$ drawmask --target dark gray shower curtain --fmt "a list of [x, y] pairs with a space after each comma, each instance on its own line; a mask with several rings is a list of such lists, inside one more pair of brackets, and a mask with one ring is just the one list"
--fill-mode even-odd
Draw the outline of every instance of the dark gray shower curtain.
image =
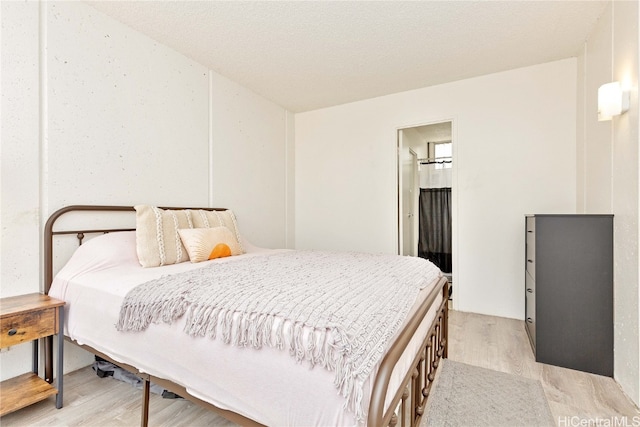
[[452, 270], [451, 242], [452, 238], [451, 215], [451, 188], [421, 188], [419, 199], [419, 230], [418, 255], [431, 261], [445, 273], [450, 273]]

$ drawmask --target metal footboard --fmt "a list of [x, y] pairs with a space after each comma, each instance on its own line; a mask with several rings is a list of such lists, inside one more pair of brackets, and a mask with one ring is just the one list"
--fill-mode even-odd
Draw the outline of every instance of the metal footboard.
[[[383, 359], [374, 383], [368, 417], [368, 426], [373, 427], [395, 426], [399, 424], [403, 427], [417, 427], [425, 411], [426, 405], [436, 373], [442, 358], [447, 358], [448, 332], [448, 308], [449, 282], [443, 277], [428, 297], [421, 305]], [[385, 401], [392, 372], [425, 316], [428, 310], [434, 303], [440, 293], [443, 297], [432, 324], [420, 347], [420, 351], [416, 354], [410, 369], [405, 375], [400, 387], [385, 411]]]

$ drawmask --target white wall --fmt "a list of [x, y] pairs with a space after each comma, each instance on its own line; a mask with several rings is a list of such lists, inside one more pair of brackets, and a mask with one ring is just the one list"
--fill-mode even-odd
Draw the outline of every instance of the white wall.
[[43, 82], [45, 133], [42, 150], [43, 159], [42, 207], [45, 214], [66, 205], [80, 201], [91, 204], [108, 203], [129, 205], [139, 203], [175, 206], [185, 205], [200, 206], [208, 204], [208, 143], [209, 88], [207, 68], [188, 59], [167, 47], [156, 43], [86, 5], [73, 2], [47, 2], [43, 10], [47, 24], [46, 61]]
[[[578, 133], [581, 137], [578, 141], [578, 156], [584, 158], [584, 166], [576, 179], [584, 185], [579, 187], [578, 210], [587, 213], [606, 212], [614, 214], [614, 376], [624, 390], [636, 403], [640, 405], [640, 303], [639, 280], [640, 260], [638, 251], [640, 198], [639, 189], [639, 135], [638, 80], [640, 48], [638, 27], [640, 10], [637, 2], [612, 2], [586, 42], [584, 52], [578, 60], [583, 64], [578, 73], [578, 86], [583, 92], [578, 98]], [[597, 122], [597, 90], [600, 85], [618, 80], [631, 90], [630, 111], [610, 121]]]
[[403, 136], [403, 148], [409, 149], [410, 148], [416, 153], [419, 159], [428, 157], [426, 139], [414, 128], [407, 128], [402, 130]]
[[[290, 151], [293, 134], [291, 113], [101, 13], [82, 2], [1, 2], [2, 24], [2, 166], [0, 173], [2, 237], [0, 259], [1, 297], [43, 290], [41, 279], [41, 236], [43, 223], [52, 212], [66, 204], [148, 204], [228, 207], [236, 211], [241, 232], [250, 240], [265, 246], [284, 247], [293, 234], [292, 211], [293, 168]], [[13, 347], [0, 356], [2, 380], [30, 370], [30, 344]], [[66, 345], [66, 371], [88, 364], [91, 359]]]
[[585, 173], [582, 177], [587, 196], [583, 198], [583, 206], [577, 207], [587, 213], [611, 213], [611, 183], [612, 176], [611, 153], [611, 128], [609, 122], [597, 122], [597, 90], [600, 85], [611, 80], [611, 63], [612, 59], [611, 50], [612, 37], [611, 26], [611, 8], [607, 8], [594, 30], [590, 42], [585, 44], [584, 65], [590, 77], [584, 81], [584, 98], [586, 102], [583, 108], [586, 140], [591, 142], [587, 144], [579, 143], [579, 151], [584, 151], [584, 163]]
[[[39, 31], [38, 24], [39, 8], [37, 3], [0, 2], [1, 26], [1, 73], [0, 77], [1, 103], [0, 160], [0, 296], [4, 297], [24, 293], [37, 292], [40, 288], [39, 254], [40, 250], [39, 175], [39, 136], [40, 132], [39, 115]], [[0, 380], [29, 371], [30, 346], [22, 345], [0, 355]]]
[[453, 119], [454, 161], [454, 274], [456, 286], [454, 304], [461, 310], [522, 319], [524, 315], [523, 269], [524, 249], [524, 215], [530, 213], [575, 212], [576, 194], [576, 125], [576, 59], [559, 61], [300, 114], [296, 114], [296, 248], [318, 248], [397, 253], [397, 212], [396, 129], [431, 122]]
[[282, 248], [287, 246], [287, 216], [285, 211], [288, 198], [287, 179], [293, 176], [293, 164], [286, 154], [293, 136], [287, 122], [290, 118], [290, 113], [273, 103], [252, 93], [243, 87], [211, 71], [212, 126], [214, 130], [212, 145], [212, 199], [220, 206], [233, 206], [242, 233], [253, 243], [259, 246]]

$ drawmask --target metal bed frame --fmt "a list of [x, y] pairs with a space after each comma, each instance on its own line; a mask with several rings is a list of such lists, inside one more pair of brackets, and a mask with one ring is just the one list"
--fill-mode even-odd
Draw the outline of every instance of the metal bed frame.
[[[448, 345], [448, 309], [449, 283], [445, 277], [441, 277], [438, 283], [409, 320], [384, 357], [382, 361], [373, 383], [367, 421], [367, 425], [371, 427], [391, 426], [418, 427], [425, 411], [426, 405], [440, 360], [447, 357]], [[59, 209], [51, 215], [45, 225], [44, 234], [44, 275], [45, 293], [48, 293], [53, 279], [53, 240], [56, 235], [76, 235], [80, 245], [86, 234], [104, 233], [120, 231], [133, 231], [135, 228], [112, 228], [61, 230], [54, 230], [54, 225], [57, 219], [66, 213], [87, 211], [96, 213], [115, 212], [135, 212], [134, 206], [109, 206], [73, 205]], [[124, 364], [113, 360], [99, 351], [86, 345], [80, 345], [67, 337], [69, 341], [139, 376], [143, 381], [143, 388], [141, 426], [147, 427], [149, 418], [149, 398], [150, 382], [154, 383], [207, 408], [240, 425], [257, 426], [261, 424], [244, 416], [221, 408], [190, 395], [184, 387], [168, 380], [140, 372], [136, 367]], [[392, 372], [427, 313], [440, 293], [443, 297], [432, 324], [402, 381], [385, 412], [385, 401]], [[45, 341], [45, 377], [53, 380], [53, 337], [47, 337]], [[225, 210], [221, 208], [164, 207], [161, 209], [188, 209]]]

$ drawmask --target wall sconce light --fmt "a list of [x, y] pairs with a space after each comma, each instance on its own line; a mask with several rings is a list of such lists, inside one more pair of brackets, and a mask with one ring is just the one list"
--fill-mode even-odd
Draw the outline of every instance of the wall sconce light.
[[620, 82], [612, 82], [600, 86], [598, 90], [598, 121], [602, 121], [611, 120], [613, 116], [619, 115], [625, 112], [629, 109], [629, 103], [630, 95], [628, 90], [623, 90]]

